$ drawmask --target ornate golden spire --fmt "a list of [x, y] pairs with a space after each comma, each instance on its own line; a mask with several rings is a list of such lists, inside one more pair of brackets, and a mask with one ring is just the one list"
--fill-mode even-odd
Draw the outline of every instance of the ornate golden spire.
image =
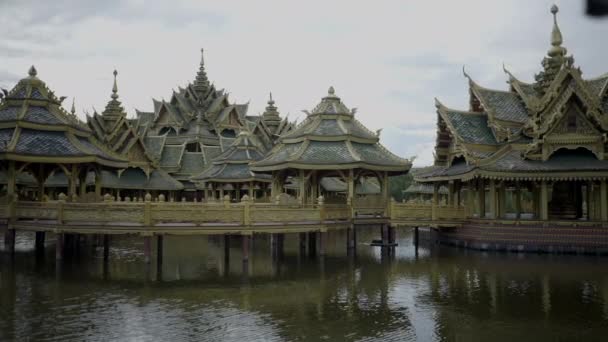
[[200, 93], [205, 93], [209, 87], [210, 83], [207, 76], [205, 69], [204, 62], [204, 49], [201, 48], [201, 59], [199, 69], [193, 85], [194, 90]]
[[104, 117], [121, 116], [126, 116], [119, 100], [118, 90], [117, 83], [117, 76], [118, 74], [117, 70], [114, 70], [113, 73], [114, 78], [112, 90], [111, 99], [107, 104], [105, 109], [102, 114]]
[[561, 45], [563, 41], [562, 35], [557, 22], [557, 14], [559, 10], [557, 6], [553, 5], [550, 10], [553, 16], [553, 26], [551, 34], [551, 47], [547, 52], [548, 57], [545, 57], [542, 62], [543, 70], [536, 75], [535, 76], [536, 83], [535, 88], [538, 93], [542, 95], [551, 84], [558, 72], [564, 67], [572, 67], [574, 60], [572, 56], [566, 56], [567, 49]]
[[29, 70], [28, 73], [30, 77], [36, 77], [37, 75], [37, 71], [34, 65], [32, 65]]
[[115, 100], [119, 97], [117, 93], [118, 89], [117, 88], [117, 74], [118, 74], [117, 70], [114, 70], [113, 74], [114, 76], [114, 81], [113, 85], [111, 98]]
[[551, 11], [554, 20], [553, 27], [551, 34], [551, 43], [552, 47], [548, 50], [548, 55], [552, 57], [559, 56], [564, 56], [567, 52], [566, 48], [562, 47], [563, 40], [562, 35], [557, 22], [557, 14], [559, 9], [555, 4], [551, 7]]

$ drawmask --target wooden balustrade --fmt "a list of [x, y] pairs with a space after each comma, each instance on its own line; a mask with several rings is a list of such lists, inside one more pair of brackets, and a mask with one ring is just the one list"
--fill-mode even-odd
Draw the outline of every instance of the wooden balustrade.
[[[211, 203], [181, 202], [118, 202], [110, 200], [94, 203], [68, 202], [60, 200], [47, 202], [36, 202], [20, 201], [15, 203], [15, 220], [48, 220], [62, 223], [79, 222], [88, 225], [101, 224], [108, 227], [112, 223], [119, 225], [134, 225], [152, 226], [160, 224], [178, 224], [187, 223], [197, 225], [206, 225], [204, 224], [251, 226], [258, 224], [295, 223], [309, 222], [314, 223], [320, 223], [325, 220], [350, 220], [350, 207], [343, 205], [282, 205], [266, 203], [251, 203], [248, 199], [238, 203], [220, 202]], [[0, 216], [4, 211], [4, 217], [8, 218], [11, 204], [1, 206]]]
[[399, 203], [392, 202], [390, 210], [391, 212], [391, 220], [416, 221], [430, 221], [453, 220], [464, 220], [466, 216], [464, 207], [440, 206], [434, 206], [431, 204], [421, 204]]

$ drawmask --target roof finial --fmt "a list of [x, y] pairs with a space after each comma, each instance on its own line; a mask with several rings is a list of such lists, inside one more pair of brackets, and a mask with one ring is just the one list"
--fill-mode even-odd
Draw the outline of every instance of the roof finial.
[[38, 76], [37, 75], [37, 71], [34, 65], [32, 65], [29, 70], [28, 72], [29, 76], [34, 77]]
[[210, 84], [210, 83], [207, 76], [204, 65], [204, 50], [205, 49], [201, 48], [201, 59], [200, 63], [199, 70], [195, 79], [193, 86], [194, 89], [199, 92], [204, 93], [206, 92]]
[[270, 106], [274, 105], [275, 102], [274, 101], [272, 96], [272, 92], [270, 92], [269, 97], [269, 99], [268, 103]]
[[330, 86], [329, 91], [328, 89], [328, 94], [331, 96], [335, 95], [335, 90], [333, 86]]
[[76, 111], [75, 106], [75, 97], [73, 97], [72, 105], [71, 107], [71, 111], [70, 111], [72, 115], [75, 115]]
[[566, 49], [560, 46], [563, 42], [562, 35], [557, 22], [557, 15], [559, 8], [554, 4], [550, 10], [553, 15], [554, 22], [552, 31], [551, 36], [551, 43], [552, 47], [550, 49], [548, 53], [549, 56], [566, 55]]
[[116, 78], [118, 73], [116, 69], [115, 69], [113, 73], [114, 77], [114, 81], [113, 85], [111, 98], [113, 99], [117, 99], [118, 97], [117, 90], [118, 92], [117, 85], [117, 80]]

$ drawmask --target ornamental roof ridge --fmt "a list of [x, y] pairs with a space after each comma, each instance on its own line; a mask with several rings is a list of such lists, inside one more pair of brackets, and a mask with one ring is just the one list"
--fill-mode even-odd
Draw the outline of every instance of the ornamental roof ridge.
[[445, 111], [454, 112], [467, 115], [486, 116], [487, 116], [487, 112], [486, 111], [478, 112], [462, 110], [454, 109], [446, 106], [442, 103], [436, 98], [435, 99], [435, 105], [438, 111]]

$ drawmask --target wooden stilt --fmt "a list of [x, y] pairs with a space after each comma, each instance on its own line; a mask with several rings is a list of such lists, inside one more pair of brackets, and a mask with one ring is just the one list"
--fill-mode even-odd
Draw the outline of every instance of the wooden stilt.
[[16, 231], [13, 229], [7, 229], [5, 233], [5, 242], [6, 250], [10, 253], [14, 253], [15, 249]]
[[313, 257], [316, 256], [317, 245], [316, 240], [316, 232], [309, 232], [308, 235], [308, 248], [309, 256]]
[[326, 243], [327, 233], [325, 232], [319, 232], [319, 255], [321, 256], [325, 256], [326, 254]]
[[109, 259], [109, 252], [110, 242], [110, 238], [109, 234], [104, 234], [103, 237], [103, 258], [104, 262], [107, 262]]
[[164, 239], [163, 235], [158, 235], [157, 238], [157, 269], [162, 269], [163, 251], [163, 245]]
[[64, 235], [63, 233], [59, 233], [55, 235], [57, 236], [56, 237], [55, 256], [56, 260], [62, 260], [64, 255]]
[[152, 246], [151, 241], [151, 237], [149, 236], [144, 236], [144, 260], [146, 264], [149, 264], [151, 261], [151, 255], [152, 251], [151, 250]]
[[224, 258], [225, 264], [228, 264], [229, 263], [230, 255], [230, 236], [226, 234], [224, 235], [223, 236], [223, 240]]
[[306, 254], [306, 244], [307, 240], [306, 233], [299, 233], [299, 254], [302, 256]]
[[45, 238], [45, 232], [36, 232], [35, 235], [35, 250], [38, 252], [40, 252], [44, 250]]
[[251, 236], [247, 235], [243, 235], [242, 238], [242, 254], [243, 262], [247, 262], [250, 260], [249, 259]]

